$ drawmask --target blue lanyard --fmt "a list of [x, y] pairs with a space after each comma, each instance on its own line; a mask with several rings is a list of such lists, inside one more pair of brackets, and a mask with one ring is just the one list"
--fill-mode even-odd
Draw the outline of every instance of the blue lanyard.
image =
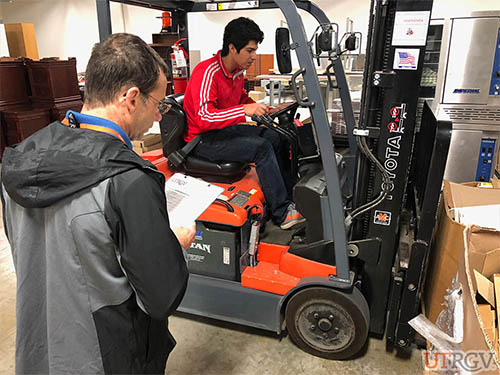
[[[62, 122], [72, 127], [78, 127], [90, 129], [105, 132], [112, 135], [121, 140], [131, 149], [133, 149], [132, 144], [128, 136], [122, 128], [115, 123], [106, 119], [101, 118], [94, 116], [83, 114], [71, 110], [67, 111], [65, 120], [67, 120]], [[110, 131], [106, 131], [107, 128]]]

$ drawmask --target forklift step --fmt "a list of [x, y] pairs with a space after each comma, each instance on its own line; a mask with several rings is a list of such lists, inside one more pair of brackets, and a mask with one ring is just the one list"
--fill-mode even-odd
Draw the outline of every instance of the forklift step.
[[289, 253], [289, 247], [275, 244], [260, 243], [258, 250], [258, 264], [254, 267], [247, 267], [241, 275], [241, 285], [244, 287], [268, 292], [281, 295], [284, 295], [296, 286], [302, 278], [311, 277], [323, 277], [328, 278], [336, 275], [336, 267], [306, 259]]

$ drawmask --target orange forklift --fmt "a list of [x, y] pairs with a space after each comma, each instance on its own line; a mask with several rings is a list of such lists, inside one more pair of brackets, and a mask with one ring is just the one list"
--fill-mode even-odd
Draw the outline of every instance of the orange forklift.
[[[194, 143], [184, 144], [183, 137], [186, 124], [182, 95], [167, 96], [172, 107], [160, 123], [163, 149], [142, 155], [169, 178], [178, 171], [218, 185], [225, 189], [196, 221], [196, 240], [188, 251], [190, 278], [180, 311], [281, 333], [286, 330], [298, 347], [311, 354], [328, 359], [348, 359], [361, 350], [369, 335], [386, 338], [388, 348], [411, 349], [415, 333], [407, 322], [419, 313], [421, 294], [451, 133], [451, 122], [437, 118], [431, 102], [424, 102], [421, 119], [417, 121], [418, 92], [425, 53], [425, 38], [433, 0], [371, 0], [360, 118], [356, 124], [341, 57], [346, 50], [353, 50], [360, 41], [358, 33], [344, 35], [345, 44], [338, 41], [338, 25], [332, 23], [320, 8], [306, 0], [265, 0], [220, 2], [186, 1], [124, 1], [119, 2], [169, 11], [172, 15], [172, 28], [179, 31], [182, 38], [189, 38], [187, 13], [280, 8], [289, 28], [278, 28], [276, 35], [276, 57], [282, 74], [291, 73], [291, 50], [296, 53], [300, 68], [289, 77], [296, 100], [270, 115], [252, 118], [260, 125], [274, 130], [289, 144], [294, 181], [293, 196], [297, 208], [307, 220], [297, 229], [284, 231], [267, 220], [267, 206], [253, 165], [235, 163], [215, 163], [190, 155]], [[327, 74], [330, 89], [339, 91], [347, 132], [344, 137], [332, 133], [314, 62], [328, 58]], [[109, 0], [96, 0], [102, 40], [110, 33]], [[308, 12], [319, 22], [312, 39], [307, 39], [298, 9]], [[417, 36], [400, 25], [409, 14], [422, 20]], [[413, 53], [417, 59], [400, 68], [395, 64], [400, 52]], [[311, 121], [295, 121], [298, 107], [309, 110]], [[301, 75], [307, 96], [300, 96], [297, 81]]]

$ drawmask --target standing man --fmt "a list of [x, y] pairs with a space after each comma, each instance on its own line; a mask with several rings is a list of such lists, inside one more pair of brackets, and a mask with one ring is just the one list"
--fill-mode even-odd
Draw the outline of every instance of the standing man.
[[194, 227], [170, 229], [164, 190], [164, 177], [152, 164], [138, 156], [132, 149], [130, 139], [140, 138], [168, 109], [163, 100], [166, 89], [166, 64], [146, 43], [136, 36], [128, 34], [115, 34], [103, 42], [95, 45], [87, 68], [84, 106], [81, 113], [68, 111], [65, 121], [52, 123], [17, 145], [6, 149], [3, 159], [1, 192], [3, 201], [5, 230], [11, 246], [17, 278], [17, 312], [16, 373], [66, 373], [70, 374], [125, 373], [164, 373], [167, 356], [176, 344], [167, 327], [167, 318], [178, 306], [185, 292], [188, 274], [182, 248], [188, 248], [194, 238]]
[[267, 128], [239, 124], [246, 121], [247, 116], [268, 114], [268, 107], [249, 98], [245, 90], [243, 73], [255, 62], [258, 45], [263, 39], [263, 33], [255, 22], [247, 18], [241, 17], [229, 22], [224, 31], [223, 48], [213, 57], [198, 64], [193, 71], [187, 87], [184, 99], [184, 107], [187, 117], [187, 129], [184, 139], [189, 142], [202, 133], [202, 139], [192, 151], [195, 155], [216, 162], [232, 162], [255, 163], [256, 169], [265, 198], [269, 204], [273, 221], [283, 229], [287, 229], [305, 220], [295, 207], [289, 196], [276, 156], [280, 154], [280, 139], [278, 134]]

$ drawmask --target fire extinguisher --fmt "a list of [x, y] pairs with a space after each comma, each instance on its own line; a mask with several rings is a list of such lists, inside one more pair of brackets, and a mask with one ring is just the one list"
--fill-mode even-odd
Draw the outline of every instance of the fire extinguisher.
[[170, 54], [171, 60], [172, 70], [174, 89], [174, 93], [184, 93], [186, 89], [188, 77], [188, 55], [184, 48], [179, 44], [186, 40], [186, 38], [183, 38], [174, 43], [172, 47], [173, 52]]

